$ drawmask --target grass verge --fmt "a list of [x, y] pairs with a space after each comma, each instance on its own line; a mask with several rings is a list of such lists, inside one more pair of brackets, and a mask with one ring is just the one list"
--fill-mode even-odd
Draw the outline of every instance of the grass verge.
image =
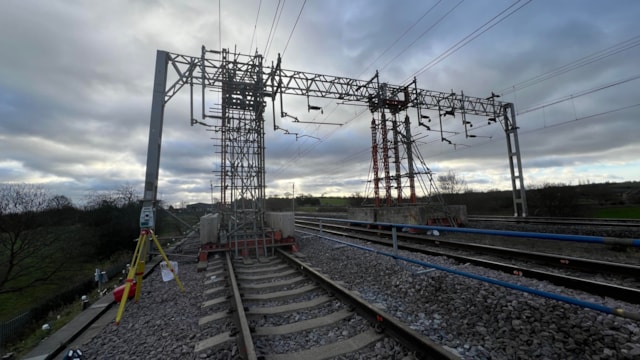
[[640, 207], [636, 206], [630, 206], [628, 207], [621, 207], [601, 208], [596, 211], [596, 217], [601, 218], [607, 218], [630, 219], [640, 219]]
[[[65, 305], [51, 311], [45, 319], [41, 320], [37, 323], [31, 324], [25, 331], [26, 335], [21, 338], [7, 344], [6, 347], [9, 353], [14, 353], [17, 358], [22, 358], [42, 341], [55, 332], [63, 327], [83, 311], [81, 301], [77, 301], [70, 304]], [[105, 295], [109, 294], [114, 287], [120, 283], [118, 279], [113, 279], [103, 286], [103, 289], [106, 289]], [[97, 288], [87, 295], [90, 303], [94, 302], [102, 296]], [[46, 330], [43, 329], [43, 324], [48, 324], [50, 329]]]

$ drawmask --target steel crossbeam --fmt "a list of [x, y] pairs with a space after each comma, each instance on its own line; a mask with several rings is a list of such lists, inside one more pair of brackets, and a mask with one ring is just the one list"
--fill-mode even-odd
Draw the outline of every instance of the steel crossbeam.
[[447, 93], [429, 90], [418, 89], [417, 99], [415, 99], [411, 102], [424, 109], [436, 110], [441, 109], [454, 109], [462, 111], [468, 114], [493, 117], [498, 116], [502, 113], [504, 107], [510, 104], [498, 101], [491, 97], [483, 98], [473, 97], [455, 93]]
[[[385, 94], [380, 93], [381, 88], [385, 89], [387, 99], [396, 99], [408, 89], [410, 96], [407, 106], [433, 110], [439, 109], [453, 109], [463, 110], [468, 114], [484, 116], [494, 116], [503, 112], [503, 108], [510, 103], [498, 101], [492, 97], [482, 98], [438, 91], [421, 89], [412, 89], [410, 84], [404, 86], [378, 83], [378, 73], [369, 80], [365, 80], [292, 70], [281, 69], [279, 63], [275, 66], [264, 66], [263, 73], [263, 80], [265, 95], [274, 96], [279, 94], [329, 98], [351, 102], [359, 102], [367, 104], [380, 97], [385, 98]], [[219, 87], [223, 75], [222, 60], [204, 57], [196, 57], [169, 53], [169, 61], [178, 76], [177, 80], [167, 88], [165, 102], [169, 101], [183, 86], [189, 84], [197, 86]], [[250, 56], [238, 54], [230, 54], [236, 57], [236, 64], [254, 65], [244, 59]], [[256, 78], [240, 78], [238, 82], [256, 82]], [[218, 50], [205, 52], [219, 54]]]
[[284, 94], [308, 96], [312, 97], [331, 98], [348, 101], [363, 102], [367, 102], [378, 93], [378, 84], [372, 80], [366, 81], [349, 78], [326, 75], [297, 71], [277, 69], [268, 75], [276, 80], [275, 84], [270, 82], [270, 78], [266, 81], [267, 91], [275, 95], [278, 93]]

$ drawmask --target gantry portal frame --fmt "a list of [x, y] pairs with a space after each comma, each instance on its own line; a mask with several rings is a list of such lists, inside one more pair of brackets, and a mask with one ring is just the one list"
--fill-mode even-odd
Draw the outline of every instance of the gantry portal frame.
[[[406, 116], [404, 122], [397, 119], [399, 113], [409, 108], [416, 108], [418, 121], [422, 125], [421, 119], [428, 118], [421, 110], [430, 110], [437, 111], [440, 122], [441, 140], [451, 143], [442, 132], [442, 118], [447, 115], [460, 114], [467, 137], [475, 137], [467, 132], [472, 122], [466, 121], [466, 115], [485, 116], [488, 123], [500, 123], [506, 135], [512, 187], [514, 216], [527, 216], [527, 207], [514, 104], [495, 100], [499, 97], [493, 93], [485, 98], [467, 96], [462, 93], [433, 91], [418, 88], [416, 79], [406, 85], [394, 85], [380, 82], [378, 71], [369, 81], [314, 73], [282, 69], [280, 54], [276, 65], [265, 71], [265, 86], [273, 102], [278, 94], [282, 102], [282, 95], [289, 95], [337, 99], [346, 103], [367, 104], [372, 113], [379, 113], [381, 120], [372, 119], [372, 137], [382, 136], [382, 146], [396, 147], [399, 142], [405, 142], [410, 193], [409, 203], [415, 201], [415, 172], [412, 149], [415, 143], [411, 135], [409, 120]], [[389, 163], [383, 165], [384, 179], [377, 178], [376, 162], [379, 157], [383, 161], [393, 161], [396, 168], [400, 162], [398, 158], [398, 150], [382, 148], [382, 157], [372, 153], [374, 165], [374, 197], [379, 201], [379, 183], [384, 182], [384, 205], [391, 205], [392, 187], [397, 190], [397, 204], [401, 199], [400, 174], [396, 171], [394, 177], [387, 173], [391, 167]], [[388, 127], [385, 112], [389, 112], [392, 117]], [[376, 144], [376, 140], [372, 138], [372, 145]], [[273, 108], [275, 120], [275, 105]], [[274, 121], [274, 131], [277, 128]], [[432, 176], [428, 170], [427, 175]], [[402, 128], [402, 132], [397, 131]]]
[[[337, 99], [347, 103], [367, 104], [372, 113], [379, 113], [383, 120], [387, 111], [395, 120], [397, 114], [409, 108], [416, 108], [419, 123], [425, 117], [421, 110], [437, 110], [441, 125], [443, 116], [459, 113], [466, 128], [465, 114], [485, 116], [488, 123], [500, 123], [506, 135], [513, 194], [514, 216], [527, 216], [527, 209], [514, 105], [510, 103], [498, 101], [494, 94], [484, 99], [456, 93], [419, 89], [415, 78], [409, 85], [396, 85], [380, 83], [378, 73], [368, 80], [364, 80], [283, 69], [280, 55], [275, 65], [265, 66], [261, 55], [246, 55], [223, 50], [208, 50], [203, 46], [199, 57], [176, 54], [161, 50], [157, 51], [143, 205], [143, 216], [156, 206], [163, 123], [165, 105], [185, 86], [189, 87], [191, 102], [191, 125], [201, 124], [214, 132], [221, 158], [220, 167], [214, 171], [219, 175], [221, 204], [227, 209], [227, 234], [231, 240], [264, 237], [265, 166], [264, 161], [264, 114], [267, 97], [273, 101], [274, 131], [276, 128], [275, 100], [279, 95], [281, 104], [284, 95]], [[392, 127], [380, 127], [393, 131], [401, 123], [404, 127], [404, 133], [395, 135], [406, 143], [412, 143], [409, 120], [406, 116], [404, 122], [392, 120]], [[385, 200], [390, 198], [391, 181], [399, 181], [398, 177], [384, 176]], [[415, 171], [412, 161], [408, 161], [409, 181], [414, 183]], [[195, 118], [194, 109], [198, 94], [201, 102], [199, 120]], [[168, 68], [174, 69], [176, 78], [167, 88]], [[218, 108], [210, 101], [218, 94], [221, 100]], [[416, 196], [412, 184], [411, 198]], [[407, 146], [409, 159], [412, 146]], [[379, 179], [373, 182], [377, 189]], [[448, 141], [442, 134], [442, 141]], [[194, 98], [194, 88], [198, 93]]]

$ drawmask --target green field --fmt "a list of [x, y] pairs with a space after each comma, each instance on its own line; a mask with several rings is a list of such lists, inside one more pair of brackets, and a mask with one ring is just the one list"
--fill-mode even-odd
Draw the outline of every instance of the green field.
[[[52, 254], [61, 254], [68, 263], [68, 267], [48, 280], [37, 283], [21, 291], [0, 294], [0, 322], [6, 322], [36, 307], [40, 309], [37, 313], [47, 317], [33, 319], [31, 323], [24, 328], [25, 334], [5, 345], [5, 348], [17, 354], [18, 359], [51, 333], [65, 325], [68, 321], [82, 311], [80, 297], [86, 294], [91, 302], [98, 298], [97, 283], [93, 282], [95, 269], [107, 270], [111, 268], [117, 272], [109, 278], [109, 282], [103, 285], [103, 289], [111, 289], [121, 282], [120, 269], [131, 260], [134, 244], [130, 237], [125, 237], [126, 248], [98, 259], [92, 248], [100, 243], [97, 240], [98, 233], [95, 226], [75, 224], [72, 220], [71, 225], [50, 226], [44, 227], [46, 235], [61, 239], [54, 243], [57, 247], [46, 247]], [[186, 226], [174, 219], [161, 213], [159, 217], [163, 225], [158, 234], [161, 242], [165, 242], [172, 238], [184, 234]], [[29, 269], [29, 275], [23, 281], [27, 282], [47, 271], [35, 262]], [[198, 221], [200, 214], [186, 213], [176, 215], [190, 225]], [[40, 328], [43, 323], [48, 323], [52, 330], [44, 331]], [[88, 281], [96, 286], [91, 290], [84, 285], [78, 286]], [[121, 225], [109, 223], [103, 227], [110, 228]], [[64, 299], [58, 295], [62, 292], [66, 292]], [[81, 248], [81, 251], [69, 251], [74, 248]], [[81, 286], [85, 290], [79, 290]]]
[[[2, 294], [0, 296], [0, 321], [6, 321], [29, 310], [34, 306], [55, 297], [55, 295], [66, 289], [89, 279], [93, 279], [96, 268], [105, 269], [112, 264], [119, 263], [128, 262], [131, 256], [130, 253], [123, 252], [105, 262], [98, 263], [78, 264], [74, 272], [68, 273], [62, 273], [45, 283], [40, 283], [19, 292]], [[82, 294], [78, 294], [78, 299]]]
[[[48, 227], [45, 236], [59, 237], [61, 249], [47, 248], [55, 254], [62, 254], [67, 257], [68, 265], [47, 281], [39, 282], [19, 292], [11, 292], [0, 294], [0, 322], [9, 320], [25, 312], [44, 301], [53, 297], [57, 294], [87, 280], [93, 279], [95, 268], [106, 269], [114, 265], [129, 262], [135, 246], [133, 242], [127, 242], [128, 248], [112, 254], [102, 259], [98, 259], [91, 254], [94, 243], [93, 239], [97, 236], [94, 228], [77, 225]], [[164, 226], [158, 236], [163, 244], [172, 237], [177, 237], [185, 232], [185, 226], [169, 216], [159, 213]], [[30, 269], [29, 276], [22, 281], [28, 282], [35, 278], [43, 276], [46, 271], [41, 265], [35, 262]], [[199, 214], [185, 213], [176, 215], [188, 224], [195, 224], [199, 219]], [[79, 251], [72, 251], [68, 248], [84, 248]]]
[[640, 207], [636, 206], [630, 206], [628, 207], [614, 207], [608, 208], [598, 209], [595, 216], [599, 218], [608, 218], [631, 219], [640, 219]]
[[321, 197], [320, 200], [322, 206], [347, 206], [348, 204], [348, 198], [342, 197]]

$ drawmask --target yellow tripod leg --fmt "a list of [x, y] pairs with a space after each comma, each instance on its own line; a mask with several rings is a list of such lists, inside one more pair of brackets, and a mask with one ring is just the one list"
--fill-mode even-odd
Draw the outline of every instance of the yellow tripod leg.
[[168, 267], [173, 274], [175, 278], [177, 283], [182, 291], [184, 291], [184, 288], [176, 272], [175, 272], [173, 267], [167, 257], [155, 235], [152, 231], [151, 236], [163, 259], [166, 263]]
[[143, 247], [143, 243], [146, 239], [146, 235], [141, 233], [136, 246], [128, 274], [126, 280], [125, 287], [118, 311], [116, 317], [115, 323], [118, 325], [122, 317], [132, 282], [135, 275], [138, 264], [140, 257], [140, 253]]
[[143, 242], [140, 249], [139, 260], [137, 264], [135, 276], [136, 280], [136, 290], [134, 300], [137, 303], [140, 297], [145, 267], [149, 245], [148, 237], [148, 233], [145, 233]]
[[[137, 265], [135, 276], [136, 280], [136, 287], [134, 300], [136, 303], [139, 301], [142, 285], [143, 277], [145, 266], [145, 262], [144, 260], [140, 260]], [[145, 256], [141, 256], [141, 259], [147, 258], [145, 254], [142, 254]]]

